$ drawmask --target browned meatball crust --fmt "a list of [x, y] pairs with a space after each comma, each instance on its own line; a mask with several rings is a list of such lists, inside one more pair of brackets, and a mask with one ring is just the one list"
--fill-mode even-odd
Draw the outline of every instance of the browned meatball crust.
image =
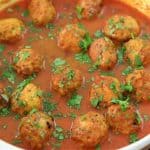
[[133, 66], [138, 67], [140, 65], [146, 66], [150, 64], [150, 42], [149, 40], [145, 40], [138, 38], [134, 39], [132, 39], [126, 43], [125, 42], [126, 52], [126, 56], [129, 60]]
[[16, 42], [21, 39], [23, 32], [25, 27], [22, 21], [16, 18], [9, 18], [5, 19], [1, 19], [0, 22], [0, 42], [12, 42], [10, 43]]
[[86, 33], [86, 31], [77, 24], [69, 24], [65, 26], [60, 32], [58, 36], [57, 43], [60, 48], [67, 51], [75, 52], [79, 52], [81, 51], [81, 47], [79, 46], [80, 42], [84, 37]]
[[22, 49], [18, 52], [15, 54], [14, 59], [14, 66], [13, 64], [15, 71], [16, 69], [16, 72], [22, 76], [28, 76], [33, 74], [34, 73], [39, 73], [41, 71], [43, 63], [43, 59], [42, 56], [41, 56], [34, 50], [30, 48], [24, 48]]
[[[56, 58], [52, 64], [52, 71], [51, 78], [52, 88], [56, 91], [61, 95], [63, 96], [73, 92], [79, 88], [81, 86], [82, 82], [82, 76], [79, 70], [73, 69], [65, 60], [61, 59], [58, 58], [57, 60]], [[59, 62], [62, 62], [62, 64], [60, 63], [59, 65]]]
[[53, 119], [49, 116], [45, 114], [42, 112], [35, 112], [37, 113], [30, 114], [22, 119], [19, 126], [19, 134], [23, 142], [31, 148], [29, 149], [35, 150], [39, 150], [43, 148], [44, 146], [48, 141], [49, 140], [52, 133], [54, 124], [53, 123]]
[[101, 38], [94, 41], [91, 46], [89, 50], [89, 54], [92, 60], [97, 64], [99, 64], [99, 67], [104, 70], [112, 69], [115, 65], [117, 61], [117, 53], [116, 48], [112, 41], [106, 37], [102, 38]]
[[104, 27], [104, 33], [109, 37], [115, 40], [120, 41], [126, 41], [132, 38], [133, 37], [135, 37], [139, 35], [140, 31], [140, 27], [138, 23], [133, 17], [129, 16], [117, 15], [113, 15], [115, 16], [110, 17], [106, 23]]
[[150, 101], [150, 72], [149, 72], [142, 70], [135, 70], [135, 71], [127, 76], [126, 81], [127, 83], [131, 83], [131, 85], [132, 85], [134, 89], [133, 96], [137, 101]]
[[120, 93], [120, 82], [116, 78], [108, 76], [99, 76], [95, 81], [95, 83], [93, 83], [90, 91], [90, 102], [93, 107], [98, 107], [102, 106], [103, 107], [107, 107], [111, 105], [112, 103], [111, 104], [112, 99], [117, 98], [118, 98], [118, 97]]
[[89, 112], [84, 115], [78, 117], [74, 120], [72, 128], [72, 139], [79, 143], [81, 146], [86, 147], [93, 147], [97, 145], [99, 143], [103, 142], [107, 136], [108, 132], [108, 126], [104, 117], [104, 116], [98, 113], [94, 112], [90, 111], [92, 112]]
[[102, 0], [78, 0], [77, 6], [77, 10], [79, 7], [81, 9], [81, 13], [80, 11], [82, 18], [88, 19], [92, 18], [92, 17], [97, 15], [100, 11], [102, 3]]
[[53, 5], [51, 0], [31, 0], [30, 5], [29, 3], [29, 8], [30, 14], [32, 18], [34, 23], [38, 25], [44, 25], [48, 23], [49, 22], [53, 21], [53, 19], [54, 19], [56, 15], [56, 11]]
[[42, 110], [42, 94], [40, 88], [35, 85], [31, 83], [30, 83], [26, 85], [23, 90], [18, 92], [17, 88], [16, 91], [12, 94], [11, 101], [11, 107], [12, 111], [17, 113], [23, 115], [30, 112], [33, 109]]
[[136, 132], [139, 128], [139, 126], [136, 119], [136, 112], [134, 107], [133, 106], [129, 106], [124, 112], [121, 108], [120, 105], [113, 105], [108, 108], [107, 117], [107, 119], [108, 123], [113, 130], [120, 133], [124, 134], [128, 134]]

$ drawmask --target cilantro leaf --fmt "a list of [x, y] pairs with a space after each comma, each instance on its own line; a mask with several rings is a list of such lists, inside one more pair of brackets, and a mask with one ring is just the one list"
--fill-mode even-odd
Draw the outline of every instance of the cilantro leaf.
[[119, 48], [117, 53], [118, 59], [118, 64], [122, 64], [124, 60], [124, 56], [126, 51], [126, 48], [123, 46]]
[[89, 33], [86, 33], [84, 37], [80, 42], [79, 45], [82, 50], [82, 51], [86, 52], [93, 41], [93, 40], [90, 35]]
[[78, 19], [82, 19], [82, 13], [84, 9], [80, 6], [76, 6], [76, 12]]
[[87, 63], [85, 64], [90, 64], [91, 62], [91, 60], [88, 54], [81, 52], [82, 53], [75, 54], [75, 60], [76, 60], [84, 64]]
[[133, 134], [130, 134], [129, 138], [129, 142], [132, 143], [134, 143], [139, 140], [139, 139], [136, 133], [131, 133]]
[[80, 109], [82, 98], [83, 100], [83, 96], [79, 95], [75, 93], [74, 93], [70, 99], [69, 100], [67, 104], [69, 106], [76, 109]]
[[127, 75], [133, 72], [133, 68], [130, 66], [129, 66], [124, 70], [122, 71], [122, 75], [126, 76]]

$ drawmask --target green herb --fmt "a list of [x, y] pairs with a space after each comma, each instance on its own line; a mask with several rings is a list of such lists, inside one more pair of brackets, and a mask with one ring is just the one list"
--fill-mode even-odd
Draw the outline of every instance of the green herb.
[[35, 108], [33, 108], [30, 112], [29, 114], [31, 115], [39, 111]]
[[114, 93], [118, 93], [117, 86], [116, 88], [116, 84], [117, 83], [113, 82], [110, 84], [110, 88]]
[[60, 142], [55, 142], [57, 143], [52, 143], [52, 146], [55, 150], [55, 148], [58, 149], [60, 148], [62, 143]]
[[144, 114], [143, 117], [144, 121], [150, 121], [150, 115]]
[[119, 104], [121, 108], [122, 111], [126, 111], [129, 105], [129, 103], [128, 99], [126, 100], [112, 99], [112, 101], [111, 102], [115, 104]]
[[60, 112], [57, 113], [52, 115], [55, 119], [66, 118], [67, 116], [67, 115]]
[[6, 117], [7, 116], [10, 114], [10, 109], [8, 108], [1, 108], [0, 111], [0, 116]]
[[140, 55], [136, 55], [135, 58], [135, 67], [138, 69], [143, 68], [143, 65]]
[[33, 76], [31, 76], [24, 80], [17, 86], [15, 99], [18, 100], [23, 89], [35, 78], [34, 74]]
[[83, 52], [86, 52], [93, 41], [93, 39], [91, 38], [89, 33], [86, 33], [84, 37], [80, 42], [79, 45]]
[[16, 79], [16, 74], [12, 66], [13, 65], [8, 64], [7, 69], [3, 72], [2, 77], [2, 78], [7, 79], [8, 79], [8, 80], [10, 83], [14, 84]]
[[74, 93], [71, 98], [70, 98], [68, 102], [68, 106], [69, 106], [73, 108], [80, 109], [81, 103], [81, 102], [83, 98], [82, 96], [77, 94], [78, 93]]
[[64, 59], [60, 58], [56, 58], [52, 63], [51, 65], [52, 71], [52, 72], [56, 73], [60, 73], [64, 68], [64, 65], [68, 64], [67, 63]]
[[133, 68], [130, 66], [129, 66], [124, 70], [122, 71], [122, 75], [126, 76], [127, 75], [133, 72]]
[[92, 64], [88, 70], [88, 72], [92, 73], [99, 69], [99, 64], [100, 66], [101, 62], [99, 58], [94, 64]]
[[55, 28], [55, 24], [49, 23], [47, 25], [46, 23], [46, 28], [52, 30], [56, 29]]
[[75, 60], [79, 61], [80, 63], [84, 64], [87, 63], [85, 64], [90, 64], [92, 62], [88, 54], [81, 52], [82, 53], [75, 54]]
[[101, 150], [100, 144], [97, 144], [95, 148], [95, 150]]
[[48, 113], [53, 111], [56, 110], [57, 106], [57, 104], [55, 103], [53, 103], [49, 101], [43, 101], [43, 106], [44, 112]]
[[131, 135], [130, 133], [129, 139], [129, 143], [134, 143], [138, 141], [139, 139], [136, 133], [132, 133]]
[[146, 34], [144, 34], [140, 37], [144, 40], [150, 40], [150, 34], [144, 33]]
[[72, 112], [70, 112], [69, 115], [70, 118], [75, 119], [77, 116], [78, 115]]
[[24, 17], [28, 17], [30, 13], [28, 9], [27, 9], [20, 15]]
[[141, 124], [142, 122], [142, 118], [139, 112], [136, 112], [136, 119], [138, 124]]
[[20, 114], [16, 114], [14, 118], [17, 120], [21, 119], [21, 118]]
[[67, 74], [67, 79], [69, 80], [73, 80], [75, 76], [75, 74], [74, 70], [69, 70], [69, 72]]
[[84, 9], [80, 6], [76, 6], [76, 12], [78, 19], [82, 19], [82, 13]]
[[95, 98], [91, 100], [91, 104], [94, 108], [98, 107], [101, 102], [103, 101], [104, 95], [102, 95], [97, 98]]
[[34, 33], [38, 33], [43, 31], [39, 28], [35, 27], [34, 23], [32, 22], [28, 22], [27, 25], [28, 26], [30, 31]]
[[13, 145], [17, 145], [22, 143], [23, 142], [19, 139], [14, 139], [12, 142]]
[[103, 38], [104, 36], [104, 34], [101, 30], [97, 30], [94, 34], [95, 38], [99, 39], [97, 38]]
[[109, 27], [110, 31], [110, 34], [115, 34], [113, 33], [117, 30], [121, 30], [124, 29], [124, 17], [122, 17], [124, 16], [120, 17], [119, 21], [116, 21], [112, 18], [108, 20]]
[[106, 72], [102, 71], [101, 70], [100, 75], [107, 76], [115, 76], [114, 72]]
[[121, 83], [121, 88], [123, 91], [132, 92], [134, 89], [131, 83], [129, 82], [130, 83], [122, 84]]
[[119, 48], [117, 53], [118, 59], [118, 63], [121, 64], [124, 62], [124, 57], [126, 50], [127, 49], [123, 46]]
[[4, 44], [0, 44], [0, 53], [4, 51], [6, 47]]
[[57, 140], [61, 140], [60, 141], [65, 139], [65, 136], [63, 132], [63, 128], [62, 128], [58, 126], [57, 127], [56, 125], [55, 130], [53, 133], [53, 137], [57, 139]]

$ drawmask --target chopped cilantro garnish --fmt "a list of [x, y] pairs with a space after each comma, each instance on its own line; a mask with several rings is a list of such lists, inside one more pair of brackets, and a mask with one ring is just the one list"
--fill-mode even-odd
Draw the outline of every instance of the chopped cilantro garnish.
[[97, 30], [94, 34], [95, 38], [99, 39], [97, 38], [103, 38], [104, 36], [104, 34], [101, 30]]
[[127, 107], [128, 109], [129, 104], [128, 99], [126, 100], [112, 99], [112, 101], [111, 102], [115, 104], [119, 104], [121, 108], [122, 111], [126, 111]]
[[70, 69], [67, 74], [67, 79], [69, 80], [73, 80], [75, 76], [75, 74], [74, 70]]
[[1, 108], [0, 111], [0, 116], [6, 117], [7, 116], [10, 114], [10, 109], [8, 108]]
[[150, 34], [144, 33], [146, 34], [142, 34], [141, 37], [143, 40], [150, 40]]
[[116, 84], [117, 83], [113, 82], [110, 84], [110, 88], [114, 93], [118, 93], [117, 86], [116, 88]]
[[56, 110], [57, 106], [57, 104], [56, 103], [52, 103], [52, 102], [45, 100], [47, 101], [43, 101], [43, 108], [44, 112], [48, 113], [53, 111]]
[[52, 63], [51, 65], [52, 71], [52, 72], [56, 73], [60, 73], [64, 68], [64, 65], [68, 64], [67, 63], [64, 59], [60, 58], [56, 58]]
[[133, 68], [130, 66], [129, 66], [124, 70], [122, 71], [122, 75], [126, 76], [127, 75], [133, 72]]
[[118, 56], [118, 63], [121, 64], [122, 64], [124, 60], [124, 56], [126, 51], [126, 48], [123, 46], [121, 46], [118, 50], [117, 54]]
[[100, 75], [107, 76], [115, 76], [114, 72], [106, 72], [102, 71], [101, 70]]
[[30, 13], [28, 9], [26, 9], [21, 15], [24, 17], [28, 17]]
[[70, 118], [75, 119], [77, 116], [78, 115], [72, 112], [70, 112], [69, 115]]
[[89, 33], [86, 33], [84, 37], [80, 42], [79, 45], [83, 52], [87, 51], [89, 47], [93, 41], [93, 40], [90, 35]]
[[83, 98], [82, 96], [75, 93], [74, 93], [70, 99], [69, 100], [67, 104], [69, 104], [67, 105], [73, 108], [80, 109], [81, 103], [81, 102]]
[[16, 74], [12, 66], [13, 65], [8, 64], [7, 69], [3, 72], [2, 77], [2, 78], [7, 79], [8, 79], [8, 80], [10, 83], [14, 84], [16, 79]]
[[64, 129], [58, 126], [57, 127], [56, 125], [55, 130], [53, 133], [53, 137], [57, 139], [57, 140], [61, 140], [60, 141], [65, 139], [65, 136], [63, 132], [65, 132], [62, 130]]
[[131, 83], [129, 82], [130, 83], [122, 84], [121, 83], [121, 88], [123, 91], [132, 92], [134, 89]]
[[91, 62], [91, 60], [88, 54], [81, 52], [82, 53], [75, 54], [75, 60], [76, 60], [84, 64], [87, 63], [85, 64], [90, 64]]
[[138, 141], [139, 139], [136, 133], [132, 133], [131, 135], [130, 133], [129, 139], [129, 143], [134, 143]]
[[76, 12], [78, 19], [82, 19], [82, 13], [84, 9], [80, 6], [76, 6]]
[[91, 100], [91, 105], [96, 108], [96, 106], [97, 108], [102, 101], [103, 101], [104, 95], [102, 95], [98, 97]]
[[4, 51], [6, 47], [4, 44], [0, 44], [0, 53]]
[[138, 124], [141, 124], [142, 122], [142, 118], [138, 110], [136, 113], [136, 120]]
[[20, 96], [20, 94], [25, 87], [36, 77], [33, 75], [31, 76], [30, 76], [26, 79], [24, 80], [17, 86], [15, 99], [16, 99], [17, 101]]
[[100, 144], [97, 144], [95, 148], [95, 150], [101, 150]]
[[136, 55], [135, 58], [135, 67], [138, 69], [143, 68], [143, 65], [140, 55]]

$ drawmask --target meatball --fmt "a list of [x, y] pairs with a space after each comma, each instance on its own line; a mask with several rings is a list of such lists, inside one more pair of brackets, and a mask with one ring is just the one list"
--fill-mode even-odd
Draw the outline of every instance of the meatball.
[[64, 96], [75, 91], [76, 90], [81, 86], [82, 82], [82, 76], [79, 70], [73, 69], [65, 60], [58, 58], [57, 59], [56, 58], [52, 64], [52, 73], [51, 78], [52, 88], [59, 93], [60, 93], [60, 95]]
[[92, 60], [97, 64], [98, 64], [101, 69], [105, 70], [112, 69], [115, 65], [117, 61], [117, 53], [116, 48], [112, 41], [109, 39], [105, 37], [106, 38], [101, 38], [94, 41], [89, 50], [89, 54]]
[[29, 8], [30, 14], [32, 18], [34, 23], [38, 25], [44, 25], [48, 23], [49, 22], [53, 21], [53, 20], [56, 15], [56, 11], [53, 5], [51, 0], [31, 0], [30, 5], [29, 3]]
[[96, 81], [93, 84], [90, 91], [90, 101], [92, 106], [98, 108], [101, 106], [103, 107], [107, 107], [111, 105], [112, 104], [111, 102], [113, 98], [118, 98], [120, 94], [120, 82], [115, 77], [105, 76], [99, 76], [101, 77], [97, 77]]
[[139, 125], [136, 118], [137, 115], [134, 107], [130, 105], [128, 107], [125, 111], [122, 110], [120, 106], [121, 105], [113, 105], [108, 108], [107, 117], [107, 119], [108, 123], [113, 130], [120, 133], [124, 134], [128, 134], [136, 132], [139, 128]]
[[15, 70], [16, 70], [17, 73], [23, 76], [28, 76], [33, 74], [34, 73], [39, 73], [41, 71], [43, 63], [43, 60], [41, 56], [34, 50], [30, 48], [24, 48], [22, 49], [18, 52], [15, 54], [14, 59], [14, 65], [13, 65]]
[[25, 27], [22, 21], [16, 18], [10, 18], [6, 19], [1, 19], [0, 22], [0, 42], [15, 42], [21, 39], [23, 31], [24, 31], [24, 27]]
[[72, 139], [79, 143], [81, 146], [86, 147], [93, 147], [97, 145], [98, 143], [103, 142], [106, 137], [107, 137], [108, 131], [108, 126], [104, 117], [104, 116], [96, 112], [91, 112], [93, 111], [89, 112], [84, 115], [78, 117], [74, 120], [72, 128]]
[[108, 21], [107, 21], [105, 26], [104, 27], [104, 33], [109, 37], [115, 40], [120, 41], [126, 41], [132, 38], [133, 37], [138, 36], [140, 32], [140, 27], [138, 23], [134, 18], [130, 16], [115, 15], [111, 17], [110, 17]]
[[40, 110], [42, 110], [42, 92], [39, 87], [38, 87], [35, 85], [31, 83], [27, 84], [21, 91], [19, 86], [12, 95], [11, 100], [11, 107], [12, 111], [22, 115], [24, 115], [28, 113], [33, 109]]
[[137, 39], [132, 39], [125, 44], [126, 50], [126, 57], [128, 58], [132, 65], [136, 67], [140, 67], [141, 65], [146, 66], [150, 64], [150, 41], [141, 39], [139, 38], [135, 38]]
[[79, 0], [77, 4], [77, 9], [80, 8], [81, 12], [80, 13], [82, 14], [79, 14], [83, 17], [82, 18], [88, 19], [92, 18], [92, 17], [97, 15], [100, 11], [102, 2], [102, 0]]
[[86, 33], [86, 31], [77, 24], [68, 24], [70, 25], [66, 25], [60, 32], [58, 36], [58, 38], [57, 43], [60, 48], [67, 51], [76, 52], [80, 52], [82, 50], [79, 44], [80, 44], [80, 42], [84, 37]]
[[135, 71], [127, 76], [126, 81], [127, 83], [131, 83], [134, 88], [134, 90], [133, 97], [138, 101], [150, 101], [150, 73], [146, 71], [142, 70], [135, 70]]
[[30, 114], [22, 119], [19, 126], [19, 134], [23, 142], [31, 148], [29, 149], [37, 150], [42, 149], [42, 148], [50, 138], [51, 135], [54, 127], [53, 119], [49, 116], [45, 114], [42, 112], [36, 112], [32, 114]]

